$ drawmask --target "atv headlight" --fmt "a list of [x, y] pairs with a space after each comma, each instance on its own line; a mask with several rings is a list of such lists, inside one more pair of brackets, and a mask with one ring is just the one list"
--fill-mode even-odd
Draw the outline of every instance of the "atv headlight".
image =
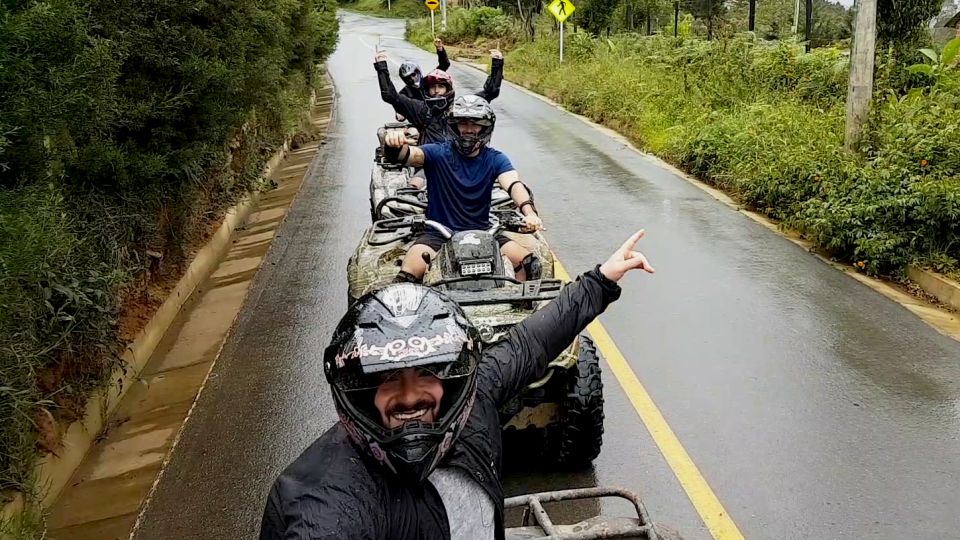
[[492, 263], [488, 261], [476, 261], [472, 262], [462, 262], [460, 265], [460, 272], [462, 276], [467, 276], [488, 274], [492, 273]]

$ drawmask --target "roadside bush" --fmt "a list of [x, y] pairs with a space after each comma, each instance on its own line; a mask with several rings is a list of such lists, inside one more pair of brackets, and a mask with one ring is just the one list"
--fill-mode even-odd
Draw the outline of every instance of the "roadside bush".
[[192, 243], [204, 235], [228, 206], [254, 186], [267, 155], [302, 122], [304, 107], [318, 76], [317, 65], [337, 43], [336, 3], [331, 0], [286, 0], [266, 4], [253, 0], [199, 4], [177, 0], [152, 2], [55, 0], [0, 3], [0, 207], [0, 503], [6, 490], [19, 489], [32, 495], [31, 477], [41, 406], [63, 423], [76, 419], [89, 393], [119, 364], [120, 325], [125, 304], [156, 305], [149, 292], [152, 283], [178, 278]]
[[622, 131], [642, 146], [734, 194], [745, 204], [804, 233], [831, 252], [870, 273], [899, 274], [907, 263], [930, 264], [942, 270], [955, 269], [960, 255], [960, 151], [960, 69], [946, 71], [937, 84], [901, 96], [894, 92], [877, 100], [866, 138], [866, 155], [855, 156], [843, 151], [847, 62], [838, 49], [820, 49], [805, 55], [797, 42], [764, 43], [747, 36], [711, 41], [625, 35], [602, 40], [579, 35], [566, 43], [570, 53], [562, 68], [557, 62], [557, 44], [551, 40], [523, 44], [509, 54], [505, 64], [508, 78], [558, 101], [571, 110]]
[[341, 6], [347, 9], [356, 11], [381, 17], [409, 19], [426, 16], [429, 18], [429, 11], [421, 0], [352, 0], [347, 2], [340, 2]]
[[[456, 45], [473, 45], [483, 41], [494, 47], [496, 41], [505, 49], [524, 38], [523, 30], [515, 20], [502, 12], [499, 8], [482, 7], [474, 9], [453, 8], [448, 10], [447, 30], [441, 32], [438, 25], [437, 35], [443, 39], [445, 43]], [[429, 18], [407, 21], [406, 36], [411, 42], [423, 47], [431, 47], [433, 37]]]

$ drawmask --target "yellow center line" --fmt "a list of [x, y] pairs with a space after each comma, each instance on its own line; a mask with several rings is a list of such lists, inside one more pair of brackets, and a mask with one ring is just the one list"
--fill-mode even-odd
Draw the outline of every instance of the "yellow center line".
[[[596, 320], [587, 327], [591, 336], [650, 434], [713, 537], [718, 540], [738, 540], [744, 537], [690, 457], [650, 396], [600, 321]], [[570, 282], [570, 276], [555, 256], [556, 278]]]

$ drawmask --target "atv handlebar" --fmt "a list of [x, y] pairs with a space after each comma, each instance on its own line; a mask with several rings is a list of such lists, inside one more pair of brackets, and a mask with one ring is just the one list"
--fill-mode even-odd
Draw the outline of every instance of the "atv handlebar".
[[426, 210], [427, 204], [415, 198], [399, 195], [383, 198], [377, 205], [374, 211], [377, 221], [383, 220], [383, 210], [389, 203], [394, 202], [405, 204], [421, 209]]
[[[369, 245], [378, 246], [386, 245], [407, 238], [428, 228], [438, 232], [446, 242], [452, 238], [453, 232], [445, 226], [435, 221], [426, 219], [423, 216], [418, 215], [414, 216], [404, 216], [393, 218], [379, 220], [375, 222], [372, 233], [377, 234], [391, 232], [398, 232], [398, 233], [391, 237], [385, 240], [376, 240], [371, 237], [368, 241]], [[408, 230], [404, 232], [399, 232], [404, 229]]]
[[437, 222], [432, 220], [424, 219], [423, 221], [424, 225], [430, 228], [439, 233], [443, 237], [445, 241], [449, 241], [453, 237], [453, 233], [450, 229], [443, 225]]

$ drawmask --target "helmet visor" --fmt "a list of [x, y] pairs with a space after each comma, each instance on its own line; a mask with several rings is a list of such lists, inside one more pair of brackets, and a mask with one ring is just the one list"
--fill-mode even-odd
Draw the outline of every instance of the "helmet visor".
[[450, 361], [448, 355], [444, 358], [432, 357], [406, 362], [401, 366], [394, 364], [384, 364], [364, 365], [354, 362], [339, 369], [332, 382], [337, 388], [345, 392], [375, 389], [398, 372], [405, 369], [421, 369], [444, 381], [465, 377], [473, 373], [477, 366], [477, 351], [464, 345], [462, 349], [454, 360]]

